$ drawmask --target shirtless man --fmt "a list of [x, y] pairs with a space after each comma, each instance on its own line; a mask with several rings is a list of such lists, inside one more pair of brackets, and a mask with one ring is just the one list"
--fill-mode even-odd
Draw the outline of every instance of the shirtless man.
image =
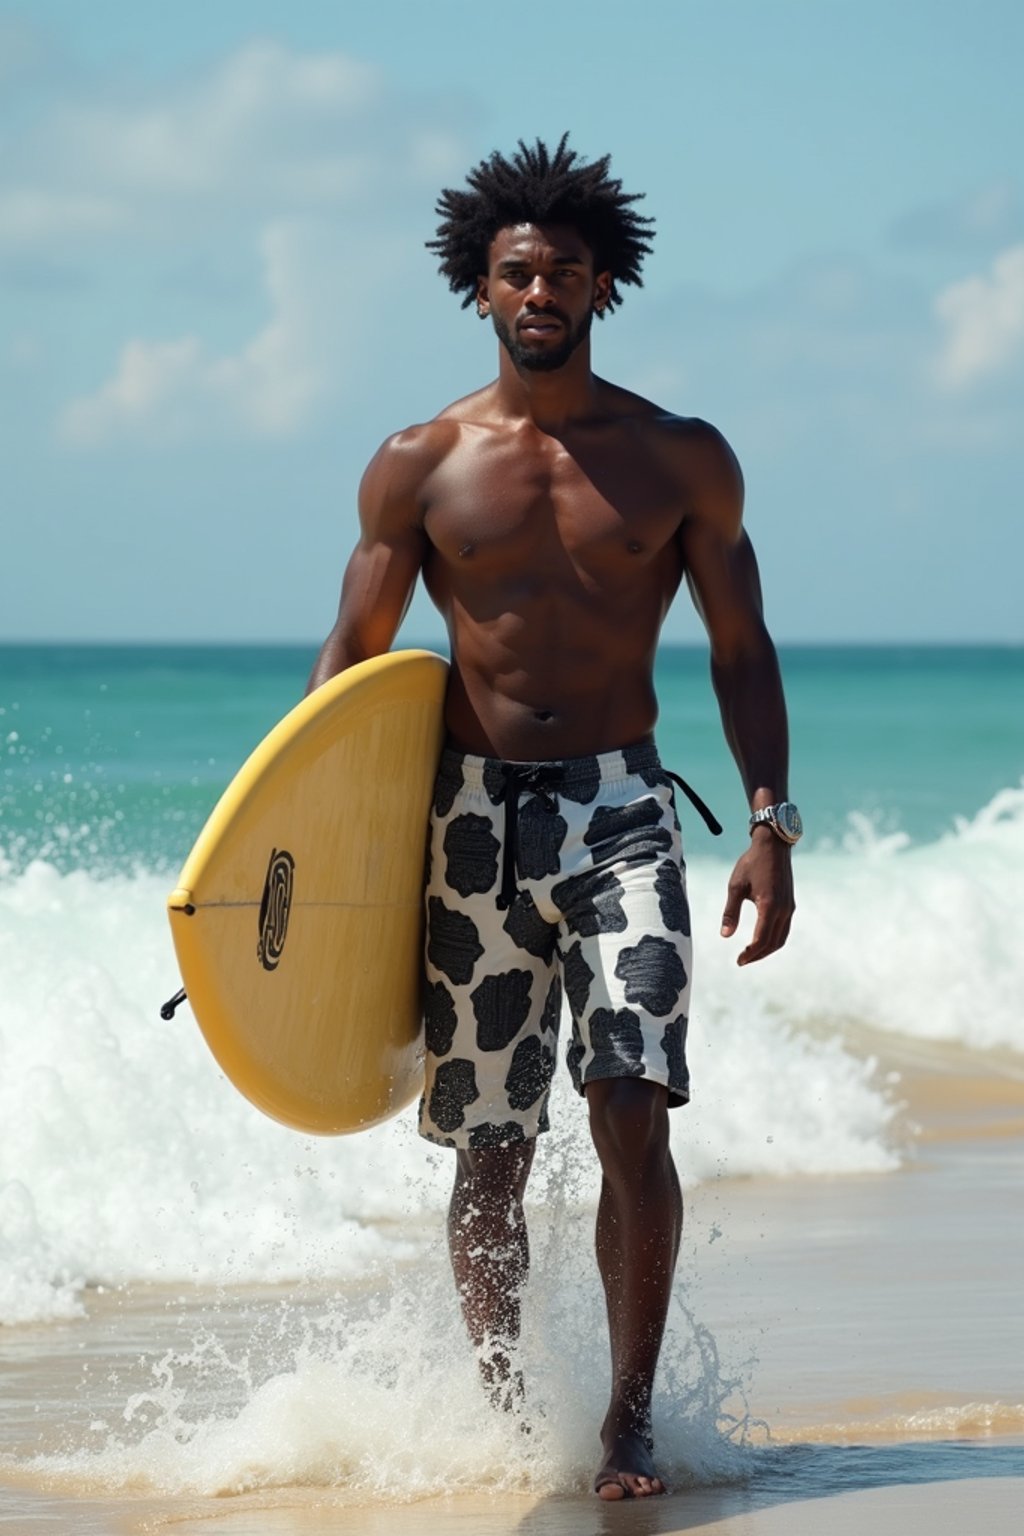
[[529, 1255], [522, 1201], [538, 1133], [544, 1129], [563, 982], [573, 1021], [567, 1062], [585, 1100], [603, 1178], [597, 1218], [597, 1256], [607, 1301], [613, 1380], [595, 1489], [606, 1500], [664, 1492], [652, 1455], [650, 1404], [680, 1238], [683, 1202], [669, 1146], [668, 1109], [688, 1100], [685, 1048], [690, 966], [690, 934], [673, 789], [652, 745], [657, 709], [651, 672], [661, 623], [683, 577], [710, 636], [712, 675], [724, 726], [756, 822], [730, 879], [720, 933], [734, 935], [746, 900], [758, 915], [739, 965], [762, 959], [785, 943], [793, 910], [790, 849], [801, 827], [787, 796], [787, 724], [776, 654], [764, 624], [755, 556], [742, 526], [742, 479], [723, 436], [701, 419], [682, 419], [591, 373], [590, 324], [621, 302], [620, 283], [636, 283], [653, 231], [602, 161], [583, 164], [563, 140], [553, 154], [542, 143], [482, 162], [462, 190], [442, 193], [436, 250], [451, 287], [492, 321], [500, 342], [498, 379], [382, 445], [366, 471], [360, 493], [361, 538], [345, 572], [338, 618], [316, 662], [309, 687], [391, 646], [419, 574], [448, 626], [452, 662], [446, 709], [447, 739], [432, 811], [425, 1002], [428, 1061], [420, 1131], [457, 1152], [448, 1241], [461, 1306], [493, 1399], [510, 1406], [520, 1386], [512, 1361]]

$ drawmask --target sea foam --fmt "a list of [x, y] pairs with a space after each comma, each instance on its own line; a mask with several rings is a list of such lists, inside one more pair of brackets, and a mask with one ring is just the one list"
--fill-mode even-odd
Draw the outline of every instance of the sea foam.
[[[265, 1119], [224, 1081], [186, 1009], [171, 1024], [159, 1021], [158, 1006], [175, 987], [176, 969], [164, 912], [167, 876], [68, 872], [38, 860], [0, 878], [0, 1321], [70, 1316], [84, 1284], [141, 1280], [239, 1284], [308, 1276], [353, 1278], [421, 1252], [447, 1199], [452, 1160], [418, 1140], [412, 1111], [359, 1137], [315, 1141]], [[738, 969], [734, 962], [743, 938], [723, 942], [717, 933], [728, 868], [702, 859], [690, 868], [697, 959], [690, 1047], [694, 1103], [672, 1117], [674, 1150], [686, 1183], [722, 1176], [855, 1173], [891, 1169], [900, 1159], [893, 1126], [900, 1091], [871, 1057], [850, 1047], [848, 1027], [951, 1041], [970, 1048], [1024, 1050], [1024, 975], [1019, 913], [1024, 909], [1024, 789], [1012, 789], [936, 843], [912, 848], [853, 827], [845, 846], [809, 850], [796, 858], [799, 909], [789, 947], [763, 964]], [[553, 1107], [556, 1131], [542, 1142], [530, 1198], [545, 1199], [545, 1167], [571, 1168], [574, 1198], [582, 1208], [592, 1202], [598, 1182], [583, 1109], [560, 1068]]]
[[[164, 1314], [162, 1337], [178, 1335], [176, 1345], [115, 1371], [102, 1418], [68, 1426], [63, 1445], [19, 1463], [21, 1474], [69, 1491], [126, 1490], [216, 1496], [295, 1486], [341, 1490], [348, 1501], [404, 1500], [471, 1491], [582, 1492], [589, 1484], [596, 1452], [594, 1405], [608, 1396], [608, 1350], [594, 1346], [605, 1330], [604, 1303], [588, 1229], [569, 1211], [561, 1181], [551, 1204], [535, 1221], [532, 1273], [524, 1301], [523, 1341], [515, 1356], [529, 1384], [527, 1400], [511, 1415], [483, 1412], [479, 1376], [467, 1341], [440, 1234], [412, 1267], [384, 1276], [371, 1297], [345, 1291], [298, 1305], [288, 1296], [249, 1311], [255, 1327], [238, 1336], [237, 1292], [222, 1306], [208, 1297], [198, 1334], [194, 1313]], [[678, 1486], [737, 1479], [750, 1470], [743, 1365], [732, 1368], [690, 1306], [686, 1284], [673, 1297], [653, 1408], [660, 1466]]]

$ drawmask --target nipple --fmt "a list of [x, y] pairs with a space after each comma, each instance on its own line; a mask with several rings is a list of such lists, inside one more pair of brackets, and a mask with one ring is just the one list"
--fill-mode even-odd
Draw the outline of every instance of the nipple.
[[465, 558], [471, 555], [474, 551], [474, 547], [472, 543], [466, 543], [458, 551], [460, 558]]

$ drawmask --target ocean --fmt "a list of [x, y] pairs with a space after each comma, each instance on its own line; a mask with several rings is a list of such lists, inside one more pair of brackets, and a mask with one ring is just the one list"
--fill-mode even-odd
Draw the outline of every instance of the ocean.
[[[502, 1487], [495, 1428], [482, 1426], [439, 1242], [451, 1165], [416, 1137], [410, 1112], [364, 1136], [317, 1142], [265, 1120], [223, 1081], [186, 1009], [167, 1024], [158, 1009], [179, 984], [163, 905], [175, 874], [218, 795], [258, 739], [303, 693], [314, 647], [2, 646], [0, 656], [0, 1321], [36, 1363], [74, 1337], [102, 1355], [103, 1321], [151, 1306], [142, 1352], [122, 1354], [108, 1386], [88, 1388], [34, 1439], [19, 1418], [0, 1445], [4, 1465], [84, 1486], [218, 1493], [337, 1482], [339, 1436], [348, 1496], [424, 1496], [448, 1487], [467, 1432], [480, 1441], [455, 1487]], [[673, 1118], [673, 1150], [698, 1214], [690, 1228], [708, 1254], [728, 1223], [724, 1190], [770, 1190], [790, 1218], [812, 1190], [903, 1190], [928, 1141], [911, 1078], [1015, 1083], [1017, 1117], [1024, 1063], [1024, 648], [884, 647], [782, 649], [792, 737], [791, 789], [807, 828], [794, 860], [798, 910], [787, 950], [742, 972], [733, 963], [742, 942], [717, 936], [728, 870], [746, 840], [746, 805], [722, 736], [703, 652], [665, 647], [657, 662], [662, 760], [697, 788], [726, 826], [718, 841], [683, 807], [695, 936], [691, 1107]], [[562, 1074], [530, 1198], [537, 1236], [536, 1335], [557, 1350], [580, 1326], [562, 1312], [556, 1279], [580, 1267], [597, 1186], [583, 1115]], [[756, 1369], [724, 1370], [705, 1322], [685, 1302], [677, 1320], [683, 1342], [666, 1356], [674, 1414], [686, 1418], [695, 1481], [728, 1477], [748, 1420], [734, 1403], [758, 1398]], [[604, 1370], [581, 1344], [568, 1385], [537, 1359], [549, 1401], [589, 1420], [515, 1468], [516, 1488], [558, 1486], [591, 1460], [592, 1412]], [[378, 1454], [396, 1411], [427, 1432], [449, 1371], [458, 1408], [427, 1454]], [[931, 1382], [928, 1412], [956, 1414], [964, 1396]], [[1017, 1412], [1010, 1387], [986, 1396], [987, 1413]], [[582, 1267], [577, 1285], [600, 1321], [595, 1275]], [[925, 1385], [904, 1383], [920, 1414]], [[722, 1430], [726, 1402], [739, 1430]]]

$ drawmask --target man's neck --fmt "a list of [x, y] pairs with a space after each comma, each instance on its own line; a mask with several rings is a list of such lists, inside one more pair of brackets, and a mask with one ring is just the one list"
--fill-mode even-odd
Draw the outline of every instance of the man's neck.
[[591, 370], [589, 340], [584, 340], [562, 368], [548, 372], [517, 367], [504, 347], [499, 348], [499, 374], [497, 384], [497, 396], [504, 414], [510, 417], [531, 421], [541, 430], [554, 432], [576, 420], [592, 417], [596, 413], [598, 398], [598, 382]]

